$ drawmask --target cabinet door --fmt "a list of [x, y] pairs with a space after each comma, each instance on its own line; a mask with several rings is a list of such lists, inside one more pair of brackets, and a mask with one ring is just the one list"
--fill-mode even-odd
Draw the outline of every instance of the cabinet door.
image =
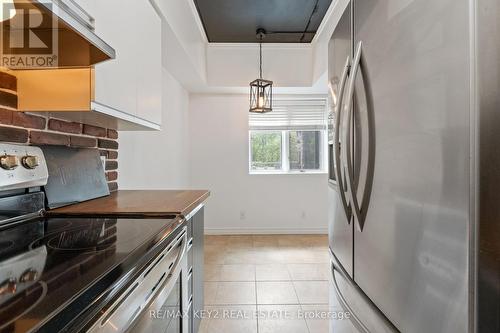
[[[467, 227], [469, 212], [469, 76], [468, 1], [445, 0], [397, 1], [355, 1], [354, 31], [356, 51], [361, 41], [361, 67], [358, 73], [355, 93], [359, 114], [368, 112], [372, 115], [375, 129], [375, 159], [371, 197], [363, 230], [354, 232], [354, 277], [357, 284], [394, 324], [400, 331], [408, 333], [437, 332], [467, 333], [467, 278], [468, 250]], [[364, 103], [365, 92], [371, 93], [371, 103]]]
[[76, 3], [86, 11], [95, 19], [95, 25], [96, 33], [110, 44], [116, 51], [116, 59], [95, 65], [95, 101], [106, 106], [132, 115], [157, 124], [161, 124], [162, 106], [162, 69], [161, 56], [162, 52], [161, 27], [162, 23], [160, 17], [149, 0], [136, 1], [130, 0], [77, 0]]
[[140, 24], [137, 24], [138, 17], [135, 11], [135, 3], [143, 1], [121, 0], [80, 0], [83, 2], [82, 7], [86, 6], [95, 20], [96, 33], [110, 44], [116, 51], [116, 59], [111, 60], [95, 65], [95, 101], [118, 110], [135, 116], [137, 112], [137, 71], [139, 70], [136, 59], [136, 49], [142, 46], [136, 42], [136, 30]]
[[162, 99], [162, 70], [161, 55], [162, 51], [161, 30], [161, 19], [149, 1], [134, 1], [135, 10], [137, 17], [141, 17], [141, 24], [136, 26], [135, 32], [136, 44], [135, 53], [137, 65], [135, 67], [137, 70], [137, 116], [146, 120], [159, 124], [161, 123]]

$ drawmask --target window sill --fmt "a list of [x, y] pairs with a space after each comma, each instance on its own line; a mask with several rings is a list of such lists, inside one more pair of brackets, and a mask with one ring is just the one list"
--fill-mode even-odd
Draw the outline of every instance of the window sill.
[[249, 171], [249, 175], [323, 175], [327, 174], [327, 171], [320, 170], [318, 171], [313, 170], [303, 171], [280, 171], [264, 170], [262, 171]]

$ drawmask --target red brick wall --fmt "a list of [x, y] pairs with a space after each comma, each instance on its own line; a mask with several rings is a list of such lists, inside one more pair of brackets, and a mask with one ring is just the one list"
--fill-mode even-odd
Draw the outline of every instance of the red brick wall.
[[61, 145], [75, 147], [98, 148], [101, 155], [106, 156], [106, 177], [110, 191], [115, 191], [118, 187], [117, 181], [118, 177], [118, 134], [115, 130], [51, 118], [42, 114], [31, 114], [20, 112], [0, 109], [0, 142], [5, 142], [38, 145], [44, 144]]

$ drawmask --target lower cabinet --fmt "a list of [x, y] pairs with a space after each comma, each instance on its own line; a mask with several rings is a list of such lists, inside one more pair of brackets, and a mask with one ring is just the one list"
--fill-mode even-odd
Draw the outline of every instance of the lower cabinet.
[[190, 306], [189, 308], [190, 326], [188, 331], [191, 333], [198, 333], [201, 320], [201, 312], [204, 307], [204, 207], [200, 206], [187, 216], [188, 220], [187, 225], [189, 241], [188, 254], [188, 268], [189, 272], [188, 287], [188, 298]]

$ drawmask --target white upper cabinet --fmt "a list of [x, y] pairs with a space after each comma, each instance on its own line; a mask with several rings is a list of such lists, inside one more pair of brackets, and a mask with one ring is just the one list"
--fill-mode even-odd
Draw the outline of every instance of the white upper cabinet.
[[122, 112], [158, 125], [161, 124], [162, 97], [161, 30], [161, 19], [150, 2], [146, 0], [76, 0], [77, 3], [95, 19], [95, 32], [116, 50], [116, 59], [104, 62], [95, 66], [95, 101], [102, 106]]
[[136, 17], [141, 17], [141, 24], [135, 25], [135, 37], [137, 41], [135, 48], [135, 53], [137, 64], [137, 80], [138, 84], [137, 89], [137, 116], [155, 123], [161, 124], [162, 96], [162, 45], [161, 38], [162, 24], [161, 19], [149, 1], [134, 1]]

